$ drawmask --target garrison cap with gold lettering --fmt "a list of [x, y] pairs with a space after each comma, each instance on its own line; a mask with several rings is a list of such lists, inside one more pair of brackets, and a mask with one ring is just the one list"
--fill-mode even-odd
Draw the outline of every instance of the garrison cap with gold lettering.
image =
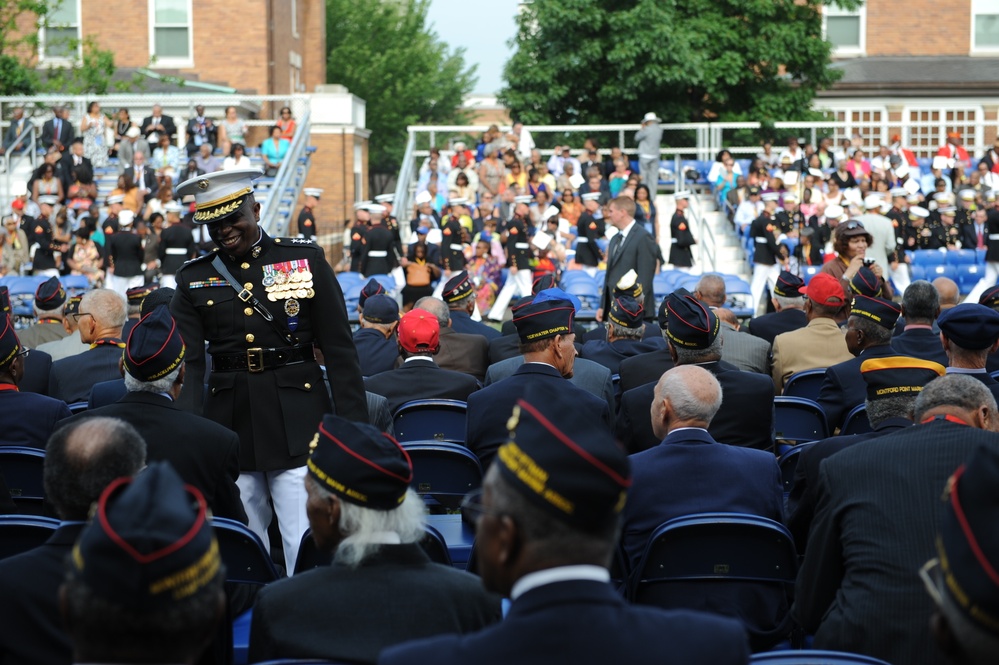
[[363, 308], [367, 299], [375, 295], [386, 294], [386, 290], [382, 284], [372, 277], [360, 291], [358, 302], [359, 307]]
[[34, 304], [39, 310], [48, 311], [52, 311], [57, 309], [65, 303], [66, 299], [66, 292], [58, 278], [53, 276], [38, 286], [34, 299]]
[[861, 365], [860, 370], [867, 387], [867, 400], [873, 401], [890, 397], [918, 395], [927, 383], [946, 373], [946, 368], [938, 363], [906, 356], [890, 356], [865, 360]]
[[141, 307], [143, 300], [151, 293], [159, 287], [154, 284], [149, 284], [130, 288], [126, 292], [126, 298], [129, 307]]
[[3, 314], [0, 320], [0, 367], [6, 367], [22, 349], [19, 339], [15, 331], [13, 322], [8, 314]]
[[566, 335], [573, 332], [574, 317], [577, 308], [574, 301], [579, 302], [576, 298], [557, 288], [551, 288], [540, 291], [527, 303], [518, 305], [513, 314], [513, 321], [522, 342], [531, 342], [557, 335]]
[[666, 327], [667, 338], [678, 348], [695, 350], [708, 348], [719, 334], [719, 319], [710, 309], [684, 289], [678, 289], [667, 296], [665, 303]]
[[498, 449], [495, 464], [506, 482], [533, 504], [550, 515], [583, 531], [597, 531], [617, 519], [623, 509], [631, 482], [630, 466], [627, 457], [615, 444], [610, 434], [595, 414], [581, 413], [574, 408], [570, 398], [563, 394], [546, 392], [539, 387], [529, 387], [523, 398], [518, 401], [507, 424], [510, 439]]
[[868, 319], [890, 330], [893, 329], [899, 317], [902, 313], [900, 306], [893, 302], [882, 298], [857, 295], [854, 299], [850, 315]]
[[78, 314], [79, 312], [79, 307], [82, 300], [82, 295], [73, 295], [67, 301], [64, 310], [64, 314], [68, 316]]
[[192, 220], [197, 224], [214, 223], [237, 212], [246, 202], [252, 200], [253, 181], [263, 174], [257, 169], [236, 169], [201, 175], [181, 183], [176, 190], [176, 196], [195, 195], [195, 213]]
[[800, 291], [804, 286], [803, 280], [793, 273], [786, 271], [781, 271], [777, 278], [773, 292], [775, 296], [786, 298], [800, 298], [805, 295]]
[[630, 295], [619, 295], [611, 303], [610, 310], [608, 314], [608, 320], [613, 323], [624, 328], [633, 329], [643, 328], [644, 324], [643, 320], [644, 316], [644, 307], [642, 303], [638, 301]]
[[999, 634], [999, 531], [995, 527], [999, 514], [999, 494], [995, 491], [999, 480], [999, 454], [992, 447], [980, 444], [967, 461], [956, 470], [947, 483], [943, 495], [945, 506], [938, 531], [936, 543], [942, 578], [939, 585], [941, 592], [948, 595], [961, 613], [972, 625], [994, 637]]
[[151, 462], [148, 467], [134, 478], [124, 477], [111, 482], [98, 499], [94, 520], [84, 529], [67, 562], [68, 573], [89, 588], [94, 595], [118, 605], [141, 611], [153, 611], [168, 608], [193, 596], [206, 587], [221, 580], [223, 570], [218, 545], [213, 533], [206, 500], [198, 489], [185, 484], [168, 462]]
[[442, 297], [445, 302], [450, 303], [455, 303], [461, 301], [473, 292], [473, 285], [468, 273], [465, 271], [460, 271], [446, 282], [442, 292]]
[[366, 423], [353, 422], [328, 413], [320, 423], [307, 464], [307, 472], [318, 485], [348, 502], [367, 508], [389, 510], [398, 507], [404, 500], [413, 475], [411, 461], [408, 454], [393, 437]]
[[185, 356], [185, 345], [175, 321], [167, 307], [158, 307], [140, 319], [130, 332], [123, 354], [123, 368], [131, 377], [144, 382], [152, 382], [167, 376], [181, 365]]
[[873, 273], [871, 269], [866, 266], [862, 266], [849, 282], [852, 293], [872, 297], [881, 297], [883, 290], [883, 281]]
[[989, 307], [974, 303], [962, 303], [943, 312], [939, 317], [937, 322], [941, 332], [944, 336], [956, 345], [966, 350], [980, 350], [988, 348], [999, 339], [999, 312]]
[[999, 306], [999, 285], [988, 288], [982, 295], [979, 300], [979, 304], [989, 307], [994, 309]]

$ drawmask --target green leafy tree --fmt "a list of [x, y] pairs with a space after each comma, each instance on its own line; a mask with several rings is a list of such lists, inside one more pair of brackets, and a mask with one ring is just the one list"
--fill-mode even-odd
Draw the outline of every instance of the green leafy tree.
[[397, 173], [404, 154], [407, 137], [406, 126], [414, 124], [451, 124], [464, 122], [466, 118], [461, 109], [462, 100], [472, 89], [476, 81], [474, 66], [466, 66], [462, 48], [451, 50], [427, 25], [428, 0], [399, 0], [395, 2], [364, 0], [327, 0], [328, 82], [344, 85], [353, 93], [366, 101], [366, 125], [372, 132], [369, 145], [369, 169], [372, 191], [381, 191], [390, 176]]
[[[809, 106], [817, 91], [833, 84], [840, 74], [829, 68], [831, 45], [822, 38], [821, 0], [533, 0], [518, 18], [518, 34], [510, 44], [516, 49], [503, 71], [507, 84], [499, 96], [514, 116], [526, 123], [576, 124], [636, 122], [646, 111], [655, 111], [667, 122], [804, 120], [813, 116]], [[838, 0], [845, 9], [859, 6], [862, 0]]]

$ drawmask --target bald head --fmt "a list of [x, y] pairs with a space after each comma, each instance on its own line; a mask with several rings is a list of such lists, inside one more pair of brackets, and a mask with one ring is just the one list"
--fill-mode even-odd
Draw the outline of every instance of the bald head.
[[725, 304], [726, 296], [725, 282], [720, 276], [711, 274], [702, 276], [697, 285], [694, 292], [694, 297], [712, 307], [721, 307]]
[[718, 307], [714, 309], [715, 315], [722, 321], [729, 324], [738, 329], [740, 324], [737, 316], [729, 309], [722, 307]]
[[450, 311], [447, 305], [443, 300], [431, 296], [427, 296], [416, 301], [414, 308], [428, 311], [436, 317], [441, 328], [450, 327]]
[[959, 304], [960, 300], [960, 294], [958, 284], [953, 280], [946, 277], [938, 277], [931, 283], [938, 293], [939, 299], [939, 305], [941, 310], [949, 309]]
[[720, 385], [715, 377], [708, 371], [695, 365], [683, 365], [674, 368], [663, 374], [656, 387], [654, 400], [651, 408], [652, 424], [656, 436], [663, 440], [670, 431], [683, 427], [694, 427], [707, 428], [722, 404], [722, 394]]

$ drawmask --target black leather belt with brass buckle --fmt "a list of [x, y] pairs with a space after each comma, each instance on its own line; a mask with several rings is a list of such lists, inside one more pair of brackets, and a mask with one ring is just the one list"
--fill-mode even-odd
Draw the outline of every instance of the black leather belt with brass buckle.
[[251, 348], [241, 353], [212, 354], [212, 370], [217, 372], [240, 371], [248, 371], [252, 373], [257, 373], [269, 369], [316, 360], [313, 344], [292, 347], [272, 348]]

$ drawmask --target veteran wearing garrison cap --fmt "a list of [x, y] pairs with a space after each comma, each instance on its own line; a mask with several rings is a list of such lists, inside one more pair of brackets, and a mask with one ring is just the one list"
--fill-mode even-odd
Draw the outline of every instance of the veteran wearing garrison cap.
[[799, 329], [807, 325], [808, 318], [804, 311], [805, 298], [801, 291], [805, 284], [798, 275], [782, 270], [777, 279], [772, 294], [772, 302], [776, 311], [752, 319], [748, 325], [750, 334], [765, 340], [772, 345], [777, 335]]
[[[233, 170], [204, 175], [180, 184], [177, 195], [195, 195], [195, 224], [206, 225], [218, 251], [187, 263], [177, 274], [177, 290], [170, 307], [187, 346], [187, 368], [192, 378], [205, 375], [205, 342], [213, 362], [206, 396], [201, 380], [187, 381], [178, 401], [183, 408], [208, 417], [240, 435], [240, 490], [251, 528], [265, 539], [271, 515], [268, 499], [274, 499], [288, 569], [292, 569], [302, 535], [307, 527], [302, 483], [309, 442], [322, 415], [333, 411], [349, 420], [368, 421], [367, 406], [356, 352], [352, 340], [342, 293], [321, 248], [303, 239], [271, 238], [258, 226], [260, 207], [252, 195], [256, 170]], [[332, 404], [315, 353], [317, 347], [325, 361]]]
[[262, 588], [254, 607], [249, 650], [250, 662], [283, 658], [315, 658], [354, 662], [374, 662], [383, 648], [409, 640], [443, 634], [472, 632], [500, 620], [499, 601], [484, 591], [477, 577], [431, 561], [419, 545], [425, 534], [425, 505], [410, 487], [413, 473], [409, 455], [392, 437], [369, 425], [326, 415], [317, 429], [305, 479], [311, 534], [319, 551], [333, 554], [333, 562]]
[[999, 312], [983, 305], [968, 302], [956, 306], [945, 311], [937, 320], [940, 330], [939, 337], [948, 361], [947, 373], [959, 373], [968, 375], [983, 383], [999, 402], [999, 382], [987, 372], [987, 358], [999, 348]]
[[522, 301], [514, 308], [513, 316], [524, 361], [513, 374], [469, 396], [466, 444], [479, 458], [484, 469], [488, 468], [498, 447], [505, 441], [507, 419], [513, 406], [530, 384], [546, 385], [552, 393], [558, 392], [570, 395], [575, 409], [597, 413], [603, 428], [610, 430], [611, 415], [608, 403], [565, 380], [572, 377], [576, 356], [573, 328], [575, 312], [574, 297], [557, 288], [550, 288]]
[[654, 351], [661, 347], [661, 342], [657, 344], [655, 339], [644, 340], [646, 327], [644, 321], [645, 316], [643, 302], [628, 294], [616, 295], [611, 303], [611, 307], [603, 323], [606, 333], [606, 339], [592, 339], [585, 342], [580, 352], [580, 357], [600, 364], [608, 368], [612, 374], [619, 374], [621, 362], [628, 358]]
[[39, 285], [36, 290], [33, 302], [33, 308], [36, 319], [35, 323], [19, 333], [20, 341], [28, 348], [36, 348], [43, 343], [60, 340], [68, 335], [63, 325], [64, 309], [67, 298], [67, 294], [58, 277], [51, 277]]
[[451, 322], [451, 327], [458, 333], [483, 335], [489, 342], [501, 336], [501, 332], [481, 322], [471, 319], [476, 306], [476, 302], [474, 286], [471, 278], [467, 271], [462, 270], [451, 277], [444, 285], [441, 296], [444, 301], [448, 306]]
[[484, 587], [513, 601], [505, 621], [471, 635], [448, 635], [390, 648], [378, 660], [383, 665], [533, 664], [566, 663], [662, 663], [665, 648], [677, 663], [724, 665], [748, 662], [746, 633], [737, 621], [686, 610], [670, 611], [627, 603], [610, 583], [610, 566], [631, 484], [629, 462], [602, 426], [596, 413], [579, 408], [570, 395], [535, 385], [503, 412], [508, 429], [493, 465], [486, 473], [482, 491], [467, 496], [462, 514], [477, 525], [476, 557]]

